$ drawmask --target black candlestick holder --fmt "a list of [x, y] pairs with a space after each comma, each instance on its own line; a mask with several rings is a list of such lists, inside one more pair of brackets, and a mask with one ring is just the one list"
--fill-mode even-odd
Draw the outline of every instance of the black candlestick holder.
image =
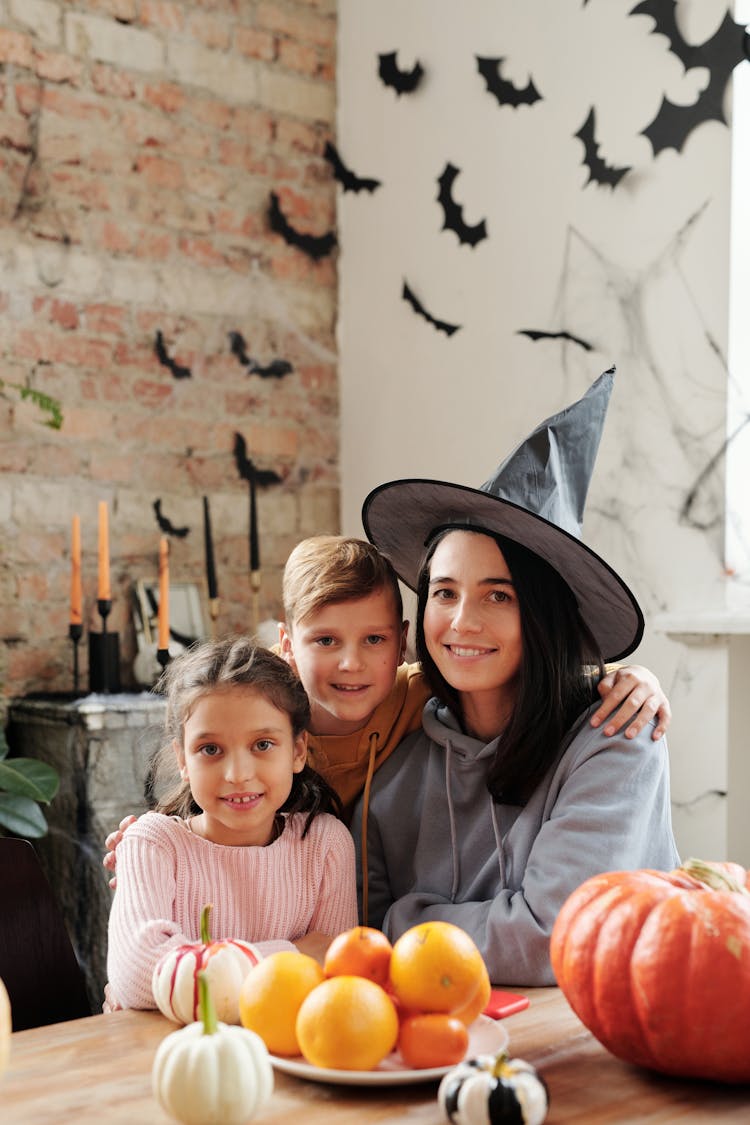
[[83, 632], [83, 626], [79, 623], [69, 623], [69, 636], [71, 640], [73, 648], [73, 686], [74, 694], [78, 697], [79, 691], [79, 645]]
[[111, 610], [112, 603], [110, 599], [97, 599], [97, 608], [102, 620], [102, 632], [89, 634], [89, 679], [91, 692], [115, 693], [120, 691], [119, 647], [119, 633], [107, 631], [107, 618]]

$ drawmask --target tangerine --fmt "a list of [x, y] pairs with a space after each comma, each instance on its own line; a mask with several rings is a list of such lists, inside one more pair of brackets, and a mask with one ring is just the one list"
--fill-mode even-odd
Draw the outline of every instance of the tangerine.
[[392, 946], [388, 938], [379, 930], [365, 926], [357, 926], [336, 936], [329, 947], [325, 956], [323, 968], [326, 976], [353, 975], [367, 978], [382, 986], [387, 984]]
[[271, 1054], [293, 1056], [300, 1054], [295, 1028], [298, 1011], [306, 996], [324, 980], [323, 970], [320, 964], [308, 955], [289, 950], [272, 953], [250, 969], [241, 986], [239, 997], [239, 1012], [242, 1025], [257, 1033], [263, 1040]]
[[421, 1013], [409, 1017], [402, 1022], [399, 1033], [398, 1046], [403, 1060], [407, 1067], [417, 1069], [452, 1066], [464, 1059], [468, 1049], [469, 1037], [466, 1025], [456, 1016], [443, 1013]]
[[483, 1013], [491, 997], [491, 982], [486, 967], [483, 962], [483, 978], [472, 1000], [462, 1008], [457, 1010], [452, 1013], [468, 1027]]
[[309, 993], [302, 1003], [296, 1022], [296, 1034], [302, 1054], [313, 1065], [326, 1069], [371, 1070], [394, 1049], [398, 1038], [399, 1022], [393, 1002], [381, 986], [366, 978], [352, 975], [340, 975], [326, 979]]
[[483, 984], [487, 971], [480, 953], [471, 936], [455, 924], [438, 920], [418, 924], [401, 935], [394, 944], [390, 964], [390, 986], [404, 1007], [420, 1012], [452, 1012], [467, 1008]]

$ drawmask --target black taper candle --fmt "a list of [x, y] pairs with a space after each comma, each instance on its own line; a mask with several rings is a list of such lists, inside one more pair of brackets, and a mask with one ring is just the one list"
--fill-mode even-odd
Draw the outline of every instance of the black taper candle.
[[260, 571], [260, 556], [257, 517], [256, 488], [256, 478], [254, 465], [252, 466], [250, 480], [250, 572], [255, 573]]
[[218, 597], [218, 588], [216, 575], [212, 535], [210, 516], [209, 503], [208, 498], [203, 496], [204, 523], [205, 561], [208, 592], [209, 599], [212, 601]]

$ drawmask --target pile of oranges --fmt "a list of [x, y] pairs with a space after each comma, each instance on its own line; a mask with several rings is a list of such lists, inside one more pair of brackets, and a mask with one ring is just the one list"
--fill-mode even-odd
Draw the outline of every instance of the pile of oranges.
[[311, 957], [291, 951], [272, 954], [251, 969], [242, 986], [239, 1001], [241, 1023], [260, 1035], [273, 1055], [299, 1056], [318, 1067], [351, 1070], [372, 1070], [396, 1048], [407, 1068], [449, 1067], [464, 1058], [468, 1047], [468, 1027], [486, 1007], [490, 993], [489, 977], [481, 955], [469, 934], [451, 923], [430, 920], [406, 931], [393, 945], [382, 932], [363, 925], [342, 933], [331, 943], [322, 966]]

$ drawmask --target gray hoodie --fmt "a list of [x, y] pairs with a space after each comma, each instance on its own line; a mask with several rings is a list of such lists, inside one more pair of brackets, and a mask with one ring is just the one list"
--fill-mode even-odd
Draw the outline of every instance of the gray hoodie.
[[[609, 739], [587, 723], [596, 705], [580, 717], [564, 741], [556, 761], [524, 807], [493, 803], [485, 782], [500, 739], [486, 744], [462, 732], [450, 711], [433, 698], [425, 705], [422, 730], [407, 737], [374, 776], [368, 813], [369, 924], [383, 929], [392, 940], [416, 923], [437, 918], [451, 921], [470, 933], [481, 951], [493, 983], [535, 986], [555, 983], [549, 963], [549, 938], [556, 915], [569, 894], [587, 878], [600, 872], [648, 867], [668, 870], [680, 863], [671, 829], [667, 740], [652, 741], [652, 723], [631, 741], [618, 734]], [[351, 827], [356, 843], [361, 839], [361, 802]]]

